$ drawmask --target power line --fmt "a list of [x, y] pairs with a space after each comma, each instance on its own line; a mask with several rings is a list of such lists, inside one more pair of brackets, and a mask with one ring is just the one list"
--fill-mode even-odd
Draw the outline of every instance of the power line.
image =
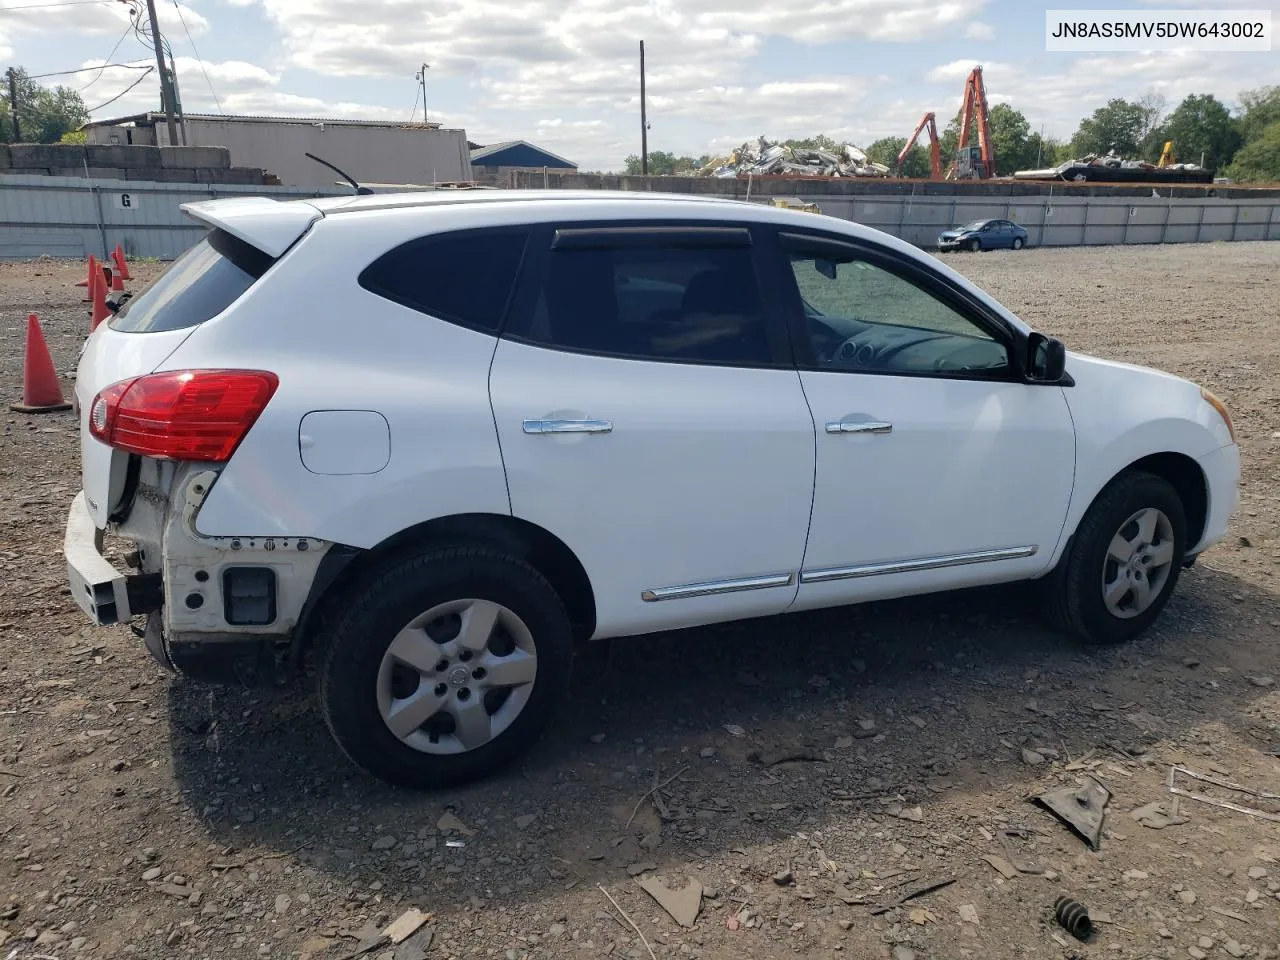
[[131, 14], [129, 22], [104, 61], [104, 65], [97, 75], [80, 89], [78, 92], [82, 93], [101, 79], [103, 72], [130, 31], [132, 24], [133, 17]]
[[144, 65], [119, 64], [107, 63], [98, 66], [94, 66], [65, 71], [47, 73], [35, 75], [27, 75], [26, 78], [32, 80], [58, 76], [62, 76], [99, 70], [104, 70], [108, 68], [125, 69], [150, 69]]
[[26, 10], [52, 8], [83, 5], [109, 4], [114, 0], [59, 0], [59, 2], [0, 7], [1, 12], [12, 12]]
[[412, 124], [416, 115], [416, 111], [421, 93], [421, 86], [415, 86], [415, 99], [408, 122]]
[[200, 55], [187, 25], [178, 0], [172, 0], [185, 33], [199, 64], [219, 114], [223, 111], [203, 59]]
[[150, 72], [154, 71], [155, 67], [147, 67], [145, 72], [138, 77], [134, 82], [117, 95], [106, 101], [91, 108], [86, 111], [91, 114], [120, 99], [131, 91], [148, 76]]

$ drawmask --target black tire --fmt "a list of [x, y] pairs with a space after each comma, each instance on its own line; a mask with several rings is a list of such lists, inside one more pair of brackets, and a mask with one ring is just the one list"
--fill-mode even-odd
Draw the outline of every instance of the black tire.
[[[569, 616], [551, 584], [532, 566], [495, 549], [476, 547], [435, 548], [401, 557], [371, 572], [349, 592], [342, 609], [323, 630], [318, 682], [321, 713], [339, 747], [355, 764], [392, 785], [422, 789], [456, 786], [491, 775], [527, 751], [539, 737], [568, 686], [572, 660], [573, 638]], [[439, 604], [468, 599], [498, 602], [522, 619], [536, 643], [537, 671], [528, 700], [510, 725], [481, 747], [452, 755], [425, 753], [401, 741], [384, 723], [377, 698], [379, 668], [392, 639], [413, 619]]]
[[965, 246], [970, 252], [980, 252], [982, 249], [981, 241], [975, 238], [968, 241]]
[[1019, 237], [1015, 237], [1012, 243], [1012, 249], [1016, 251], [1021, 249], [1024, 245], [1024, 241]]
[[[1112, 645], [1126, 642], [1140, 635], [1156, 620], [1176, 587], [1186, 546], [1186, 524], [1184, 507], [1174, 487], [1162, 478], [1136, 470], [1120, 476], [1101, 492], [1083, 517], [1068, 548], [1055, 570], [1041, 582], [1047, 614], [1054, 626], [1092, 645]], [[1156, 508], [1166, 516], [1172, 529], [1173, 557], [1167, 577], [1150, 606], [1128, 619], [1112, 614], [1103, 599], [1103, 579], [1110, 544], [1127, 519], [1145, 508]]]

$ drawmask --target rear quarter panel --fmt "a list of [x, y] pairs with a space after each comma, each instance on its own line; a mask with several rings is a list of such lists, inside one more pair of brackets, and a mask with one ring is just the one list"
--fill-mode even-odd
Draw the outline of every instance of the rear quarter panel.
[[[368, 549], [415, 523], [458, 513], [509, 513], [509, 501], [488, 394], [488, 370], [496, 344], [493, 337], [441, 321], [371, 294], [356, 283], [360, 270], [383, 252], [426, 231], [406, 218], [351, 214], [319, 222], [275, 268], [271, 281], [257, 284], [227, 312], [201, 326], [161, 369], [230, 366], [276, 371], [281, 383], [265, 411], [222, 472], [198, 515], [197, 530], [209, 536], [308, 536]], [[311, 473], [301, 459], [299, 436], [302, 418], [312, 411], [377, 411], [390, 427], [390, 458], [378, 472], [338, 475]], [[342, 443], [340, 431], [327, 442]]]

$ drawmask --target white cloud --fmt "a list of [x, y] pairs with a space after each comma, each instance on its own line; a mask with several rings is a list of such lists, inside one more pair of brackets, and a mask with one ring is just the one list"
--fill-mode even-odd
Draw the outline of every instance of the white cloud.
[[945, 83], [951, 82], [961, 83], [976, 66], [983, 67], [984, 81], [990, 95], [992, 84], [988, 78], [993, 72], [998, 73], [1012, 69], [1005, 64], [980, 60], [960, 59], [935, 67], [926, 74], [926, 79], [933, 82]]
[[11, 46], [7, 32], [4, 28], [0, 27], [0, 60], [9, 60], [13, 55], [13, 47]]
[[[130, 21], [129, 8], [119, 3], [88, 4], [74, 7], [74, 13], [68, 13], [67, 8], [48, 5], [48, 0], [17, 0], [11, 5], [5, 5], [5, 19], [13, 33], [53, 33], [65, 35], [69, 32], [86, 35], [118, 35]], [[181, 15], [172, 3], [157, 4], [157, 13], [162, 33], [172, 41], [176, 38], [185, 35], [182, 20], [193, 36], [204, 35], [209, 29], [209, 21], [200, 13], [185, 4], [180, 6]]]
[[968, 39], [984, 41], [993, 39], [995, 35], [994, 29], [988, 24], [984, 22], [975, 20], [969, 23], [965, 30], [964, 36]]

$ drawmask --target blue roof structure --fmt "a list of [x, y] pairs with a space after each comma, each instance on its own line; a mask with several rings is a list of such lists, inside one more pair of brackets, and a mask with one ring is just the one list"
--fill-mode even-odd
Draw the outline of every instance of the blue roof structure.
[[522, 167], [558, 169], [577, 169], [575, 163], [521, 139], [473, 149], [470, 154], [470, 160], [473, 167]]

